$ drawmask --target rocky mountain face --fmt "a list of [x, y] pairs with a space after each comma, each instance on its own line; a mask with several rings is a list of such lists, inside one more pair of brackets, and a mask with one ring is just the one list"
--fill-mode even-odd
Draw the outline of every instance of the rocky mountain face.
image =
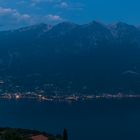
[[111, 93], [120, 92], [129, 92], [140, 93], [140, 62], [140, 29], [134, 26], [123, 23], [118, 23], [114, 25], [105, 25], [94, 21], [90, 23], [83, 25], [78, 25], [73, 23], [65, 22], [59, 24], [54, 26], [43, 24], [36, 25], [28, 27], [10, 31], [0, 31], [0, 78], [8, 79], [4, 77], [12, 77], [13, 83], [26, 87], [35, 85], [35, 86], [47, 83], [52, 83], [56, 85], [62, 89], [68, 89], [72, 91], [85, 91], [88, 93], [98, 93], [107, 92]]

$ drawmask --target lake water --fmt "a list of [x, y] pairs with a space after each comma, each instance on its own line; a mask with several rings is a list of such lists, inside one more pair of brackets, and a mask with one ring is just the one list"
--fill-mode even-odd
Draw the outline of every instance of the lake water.
[[66, 103], [54, 103], [42, 102], [26, 100], [19, 101], [11, 100], [0, 100], [0, 127], [6, 127], [6, 126], [10, 127], [27, 128], [40, 130], [50, 132], [48, 133], [58, 134], [63, 132], [63, 128], [67, 128], [69, 135], [69, 140], [87, 140], [85, 139], [94, 140], [135, 140], [140, 139], [140, 99], [125, 99], [121, 100], [98, 100], [80, 103], [74, 103], [70, 104]]

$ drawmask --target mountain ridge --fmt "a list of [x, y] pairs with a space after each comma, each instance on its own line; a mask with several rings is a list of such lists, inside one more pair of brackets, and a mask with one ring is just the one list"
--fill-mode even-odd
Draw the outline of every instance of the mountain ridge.
[[[59, 89], [66, 91], [73, 92], [73, 91], [90, 93], [97, 92], [99, 93], [104, 92], [130, 92], [139, 93], [140, 91], [139, 87], [140, 83], [140, 79], [139, 75], [140, 71], [140, 66], [139, 62], [140, 58], [140, 30], [135, 26], [120, 22], [113, 26], [107, 25], [94, 21], [88, 24], [80, 25], [73, 23], [66, 22], [60, 23], [54, 26], [43, 24], [35, 25], [23, 28], [18, 29], [13, 31], [4, 31], [0, 32], [0, 78], [10, 82], [14, 86], [20, 86], [27, 90], [31, 89], [35, 89], [38, 87], [43, 87], [47, 83], [52, 83]], [[12, 77], [10, 79], [7, 77]]]

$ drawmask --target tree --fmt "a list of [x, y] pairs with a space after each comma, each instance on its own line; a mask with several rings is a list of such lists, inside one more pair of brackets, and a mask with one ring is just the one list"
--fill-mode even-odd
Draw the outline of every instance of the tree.
[[47, 139], [50, 140], [55, 140], [55, 137], [53, 136], [51, 136]]
[[68, 136], [67, 129], [64, 129], [63, 134], [63, 140], [68, 140]]
[[23, 140], [22, 137], [15, 131], [10, 129], [8, 130], [7, 130], [2, 134], [1, 139], [4, 140]]

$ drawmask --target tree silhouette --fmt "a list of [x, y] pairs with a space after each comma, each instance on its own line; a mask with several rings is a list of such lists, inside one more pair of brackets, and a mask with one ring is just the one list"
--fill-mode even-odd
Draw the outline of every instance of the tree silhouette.
[[19, 134], [14, 130], [10, 129], [8, 130], [7, 130], [2, 134], [1, 139], [4, 140], [23, 140], [23, 138], [19, 135], [21, 134]]
[[67, 129], [64, 129], [63, 134], [63, 140], [68, 140], [68, 136]]

